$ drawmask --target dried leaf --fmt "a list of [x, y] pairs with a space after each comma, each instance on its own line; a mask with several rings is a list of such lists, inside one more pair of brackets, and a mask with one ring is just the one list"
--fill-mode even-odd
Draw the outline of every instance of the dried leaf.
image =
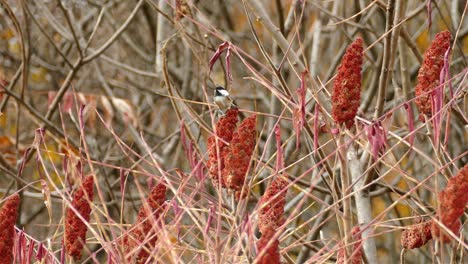
[[218, 46], [218, 48], [215, 53], [211, 58], [209, 62], [209, 66], [210, 72], [210, 74], [215, 63], [224, 51], [229, 48], [230, 44], [230, 42], [226, 41], [224, 42]]
[[426, 6], [427, 13], [428, 25], [428, 29], [430, 29], [432, 24], [432, 1], [427, 1]]
[[49, 217], [49, 224], [53, 223], [52, 222], [52, 211], [51, 194], [50, 189], [45, 179], [41, 179], [40, 182], [41, 186], [41, 190], [44, 198], [44, 204], [47, 209]]
[[231, 66], [230, 58], [231, 56], [231, 52], [232, 46], [230, 42], [226, 41], [219, 45], [218, 48], [215, 53], [211, 58], [209, 62], [209, 66], [210, 72], [210, 74], [212, 70], [214, 65], [224, 51], [227, 50], [226, 59], [225, 57], [226, 64], [226, 68], [229, 81], [232, 81]]
[[296, 149], [298, 149], [300, 145], [300, 134], [305, 124], [305, 114], [306, 92], [306, 80], [308, 75], [308, 71], [306, 70], [301, 73], [301, 81], [300, 88], [296, 90], [296, 92], [298, 96], [298, 102], [299, 100], [298, 107], [294, 110], [293, 117], [294, 127], [296, 135]]
[[204, 235], [207, 236], [208, 234], [208, 232], [210, 228], [212, 222], [216, 215], [216, 205], [214, 204], [212, 204], [209, 209], [209, 213], [206, 225], [205, 224]]
[[276, 168], [276, 172], [278, 172], [284, 169], [284, 157], [282, 145], [281, 136], [281, 130], [278, 124], [275, 127], [275, 134], [277, 146], [277, 153]]
[[228, 78], [230, 82], [232, 82], [233, 78], [232, 79], [231, 66], [230, 58], [231, 56], [231, 50], [230, 46], [227, 50], [225, 61], [226, 61], [226, 69]]
[[200, 159], [198, 154], [194, 149], [194, 143], [186, 137], [185, 132], [185, 125], [183, 121], [181, 121], [181, 125], [180, 129], [181, 137], [182, 144], [190, 165], [192, 170], [192, 174], [196, 177], [199, 182], [203, 182], [204, 177], [203, 167], [203, 163]]
[[188, 15], [192, 16], [191, 15], [191, 13], [190, 8], [186, 0], [176, 0], [175, 3], [175, 20], [177, 21]]
[[318, 144], [319, 130], [319, 104], [315, 104], [314, 115], [314, 139], [313, 137], [314, 145], [313, 143], [314, 148], [314, 152], [317, 152], [318, 148]]
[[367, 127], [367, 135], [369, 142], [371, 146], [371, 152], [375, 160], [377, 160], [379, 156], [379, 151], [384, 150], [385, 146], [387, 140], [386, 131], [379, 120]]
[[410, 144], [411, 150], [414, 142], [415, 134], [413, 133], [414, 129], [414, 121], [412, 112], [411, 105], [407, 103], [404, 103], [404, 107], [407, 115], [408, 128], [409, 132], [409, 138], [408, 140]]

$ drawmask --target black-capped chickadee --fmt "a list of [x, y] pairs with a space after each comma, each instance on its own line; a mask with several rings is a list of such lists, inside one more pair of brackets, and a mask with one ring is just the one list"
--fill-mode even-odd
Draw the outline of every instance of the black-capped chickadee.
[[221, 114], [222, 115], [224, 115], [226, 111], [232, 107], [238, 107], [233, 103], [233, 99], [231, 98], [229, 92], [223, 87], [219, 86], [215, 88], [214, 101], [214, 102], [218, 107]]

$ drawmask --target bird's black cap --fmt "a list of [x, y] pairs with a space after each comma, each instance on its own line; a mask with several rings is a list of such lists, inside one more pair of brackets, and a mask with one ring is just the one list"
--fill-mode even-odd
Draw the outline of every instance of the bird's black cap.
[[215, 88], [215, 95], [218, 96], [222, 96], [224, 95], [222, 91], [226, 91], [226, 89], [224, 87], [218, 86]]

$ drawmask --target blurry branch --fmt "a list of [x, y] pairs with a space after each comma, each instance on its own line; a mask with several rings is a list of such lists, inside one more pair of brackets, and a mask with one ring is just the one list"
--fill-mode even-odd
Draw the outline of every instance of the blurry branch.
[[291, 4], [290, 9], [287, 16], [285, 20], [284, 26], [284, 30], [283, 34], [286, 38], [288, 36], [292, 29], [293, 28], [296, 17], [296, 12], [297, 14], [300, 10], [301, 4], [302, 1], [298, 0], [294, 0], [293, 4]]
[[93, 39], [101, 23], [103, 16], [104, 15], [106, 11], [106, 6], [102, 7], [97, 19], [97, 20], [91, 33], [87, 41], [86, 45], [84, 49], [84, 52], [86, 52], [92, 42]]
[[[368, 86], [369, 88], [365, 93], [364, 98], [362, 98], [361, 106], [360, 108], [363, 112], [367, 112], [372, 103], [375, 98], [375, 94], [377, 93], [378, 87], [379, 75], [377, 74], [373, 74]], [[377, 58], [376, 64], [381, 64], [382, 60], [382, 55]], [[379, 67], [375, 67], [372, 69], [376, 72], [378, 71]]]
[[311, 75], [314, 76], [318, 75], [319, 56], [321, 40], [321, 35], [322, 29], [321, 31], [322, 23], [322, 18], [319, 14], [318, 17], [314, 24], [313, 29], [313, 42], [311, 50], [310, 60], [309, 64]]
[[69, 61], [67, 57], [56, 44], [52, 39], [45, 31], [44, 29], [37, 20], [36, 18], [31, 12], [28, 6], [26, 5], [25, 4], [25, 9], [35, 25], [36, 25], [41, 32], [52, 46], [63, 59], [66, 64], [71, 68], [73, 67], [72, 63]]
[[139, 9], [142, 5], [144, 1], [145, 0], [139, 0], [135, 7], [124, 23], [117, 30], [99, 49], [92, 54], [88, 56], [83, 59], [83, 63], [86, 63], [101, 55], [106, 49], [110, 47], [125, 30], [136, 15], [137, 14]]
[[422, 63], [423, 59], [423, 58], [416, 45], [407, 31], [406, 28], [403, 28], [400, 32], [400, 33], [408, 47], [410, 48], [412, 52], [415, 56], [419, 63]]
[[72, 69], [69, 72], [65, 79], [65, 80], [54, 98], [54, 99], [50, 105], [48, 110], [45, 116], [45, 119], [49, 120], [57, 109], [58, 105], [67, 91], [70, 84], [72, 80], [76, 74], [83, 64], [81, 59], [78, 59], [73, 65]]
[[75, 30], [73, 26], [74, 22], [73, 24], [71, 20], [72, 19], [72, 15], [70, 11], [63, 6], [63, 4], [61, 0], [57, 0], [59, 7], [62, 11], [69, 27], [72, 34], [73, 38], [74, 41], [80, 57], [82, 60], [84, 56], [83, 51], [81, 47], [80, 42], [76, 34]]
[[[3, 175], [23, 184], [25, 188], [29, 188], [37, 192], [36, 196], [39, 196], [43, 198], [42, 190], [33, 185], [33, 184], [22, 177], [18, 176], [17, 173], [14, 168], [12, 168], [4, 158], [0, 154], [0, 170], [4, 173]], [[34, 196], [33, 192], [28, 196], [34, 197]], [[56, 195], [52, 195], [57, 198], [60, 196]], [[0, 192], [4, 192], [4, 190], [0, 190]]]
[[40, 12], [41, 16], [45, 16], [46, 17], [48, 22], [56, 32], [57, 32], [68, 41], [72, 41], [74, 37], [70, 35], [67, 30], [63, 27], [61, 22], [57, 21], [53, 14], [51, 14], [50, 10], [45, 5], [45, 1], [34, 1], [34, 3], [40, 10]]
[[137, 4], [132, 12], [127, 19], [117, 31], [96, 51], [92, 54], [82, 59], [80, 58], [75, 62], [73, 66], [71, 71], [70, 71], [61, 87], [54, 98], [50, 106], [48, 111], [45, 116], [46, 119], [50, 119], [52, 115], [55, 111], [59, 103], [62, 99], [66, 92], [71, 81], [81, 67], [82, 66], [87, 63], [101, 55], [108, 47], [110, 47], [123, 32], [134, 18], [142, 4], [144, 0], [140, 0]]
[[173, 26], [175, 23], [173, 19], [167, 14], [160, 9], [157, 4], [156, 4], [151, 0], [146, 0], [147, 3], [161, 15], [165, 17], [168, 21], [170, 21]]
[[291, 63], [297, 70], [296, 75], [299, 76], [301, 72], [305, 71], [306, 68], [300, 59], [299, 59], [294, 51], [290, 49], [290, 45], [281, 33], [278, 27], [274, 25], [270, 18], [265, 12], [266, 9], [262, 6], [260, 2], [251, 0], [243, 0], [248, 3], [254, 13], [265, 28], [272, 36], [279, 46], [283, 52], [287, 56]]
[[[342, 43], [340, 48], [334, 57], [333, 61], [332, 61], [326, 74], [324, 80], [329, 81], [333, 76], [339, 63], [341, 62], [341, 59], [349, 43]], [[378, 8], [372, 8], [364, 17], [360, 19], [359, 23], [364, 24], [369, 23], [375, 14]], [[351, 43], [353, 40], [355, 35], [362, 31], [358, 28], [353, 27], [347, 35]], [[366, 52], [364, 55], [371, 63], [375, 68], [379, 63], [375, 61], [375, 58]], [[338, 21], [336, 15], [332, 14], [331, 18]], [[332, 41], [337, 41], [337, 38], [332, 38]], [[365, 33], [370, 31], [366, 31]]]
[[[364, 27], [362, 23], [356, 23], [351, 21], [350, 19], [359, 14], [354, 14], [353, 17], [349, 18], [343, 18], [331, 12], [324, 8], [320, 5], [312, 1], [310, 3], [322, 12], [335, 20], [338, 22], [332, 25], [336, 25], [344, 23], [345, 23], [350, 25], [357, 29], [364, 30], [366, 30], [373, 33], [373, 32], [370, 28], [365, 26]], [[371, 8], [374, 4], [376, 2], [371, 2], [365, 9], [358, 11], [361, 13], [365, 11], [366, 9]], [[345, 34], [348, 32], [344, 32]]]
[[452, 5], [450, 10], [450, 14], [451, 20], [453, 25], [460, 25], [461, 28], [462, 24], [461, 22], [460, 24], [460, 16], [458, 11], [459, 9], [459, 4], [462, 2], [460, 1], [452, 1]]
[[35, 53], [31, 53], [31, 65], [34, 67], [41, 67], [45, 68], [48, 72], [53, 72], [58, 73], [62, 75], [65, 75], [67, 72], [66, 68], [61, 64], [57, 65], [54, 65], [50, 63], [43, 57], [41, 57], [41, 55]]
[[[456, 36], [452, 37], [452, 39], [453, 43], [451, 49], [454, 50], [456, 46], [460, 52], [460, 53], [464, 54], [463, 39], [459, 39], [456, 35], [459, 31], [463, 24], [467, 25], [465, 24], [467, 23], [460, 23], [460, 24], [458, 28], [453, 23], [452, 25], [450, 18], [447, 22], [445, 7], [443, 11], [442, 12], [441, 8], [437, 2], [438, 1], [433, 1], [434, 4], [441, 18], [446, 26], [452, 34]], [[460, 58], [465, 68], [467, 65], [466, 56], [461, 56]], [[466, 13], [468, 8], [468, 4], [465, 4], [465, 10], [464, 12]], [[458, 1], [453, 1], [456, 2]]]
[[403, 98], [405, 101], [411, 98], [409, 96], [410, 94], [410, 81], [408, 69], [408, 53], [404, 46], [402, 38], [399, 38], [398, 43], [399, 56], [400, 64], [400, 73], [403, 91], [404, 98]]
[[[103, 91], [105, 95], [109, 98], [109, 102], [112, 108], [112, 111], [118, 113], [119, 120], [125, 120], [124, 115], [122, 112], [121, 108], [115, 106], [113, 98], [114, 98], [114, 94], [113, 94], [112, 90], [107, 83], [102, 73], [97, 61], [93, 61], [93, 65], [96, 71], [98, 78], [102, 85], [100, 87]], [[141, 152], [143, 153], [145, 149], [131, 121], [128, 121], [124, 126], [127, 126], [134, 141], [140, 149]], [[117, 201], [113, 191], [110, 183], [108, 177], [104, 177], [104, 181], [109, 191], [107, 192], [112, 201]], [[119, 212], [119, 208], [116, 202], [113, 206], [117, 213]], [[83, 136], [83, 144], [86, 145], [85, 140]], [[101, 202], [105, 202], [104, 198]], [[88, 161], [90, 158], [88, 155]], [[93, 156], [98, 156], [97, 154]], [[95, 175], [94, 171], [93, 172]]]
[[386, 93], [390, 75], [392, 65], [390, 65], [392, 53], [392, 47], [391, 43], [392, 35], [394, 34], [393, 29], [394, 10], [395, 6], [395, 0], [389, 0], [388, 2], [386, 14], [386, 25], [385, 32], [388, 32], [387, 36], [384, 39], [384, 49], [383, 56], [382, 65], [379, 82], [379, 87], [377, 101], [374, 114], [374, 119], [378, 118], [382, 115], [384, 107], [386, 97]]
[[[21, 64], [20, 66], [13, 77], [9, 82], [8, 86], [7, 87], [3, 87], [4, 89], [9, 90], [11, 91], [15, 85], [19, 78], [22, 72], [22, 70], [23, 68]], [[0, 112], [4, 112], [6, 106], [10, 97], [7, 93], [5, 97], [3, 100], [0, 105]]]
[[[291, 50], [291, 46], [282, 34], [277, 26], [275, 26], [271, 20], [265, 12], [265, 8], [261, 4], [260, 2], [252, 0], [242, 0], [248, 3], [254, 13], [259, 19], [259, 21], [271, 35], [277, 43], [292, 65], [296, 70], [296, 76], [300, 77], [300, 74], [306, 70], [306, 68], [295, 52]], [[325, 110], [329, 112], [331, 108], [330, 103], [326, 97], [321, 91], [319, 93], [320, 87], [315, 80], [313, 76], [311, 79], [314, 87], [317, 92], [318, 97], [317, 99]]]
[[[283, 7], [280, 0], [275, 0], [276, 12], [277, 10], [278, 18], [278, 22], [280, 29], [281, 33], [286, 36], [285, 33], [284, 22]], [[293, 6], [291, 6], [291, 10], [293, 10]]]
[[[96, 60], [92, 62], [96, 70], [98, 78], [102, 85], [100, 87], [105, 95], [109, 98], [109, 102], [112, 108], [113, 112], [117, 112], [119, 119], [117, 120], [124, 120], [124, 114], [121, 108], [117, 107], [112, 99], [112, 98], [116, 98], [112, 90], [104, 76], [99, 65]], [[146, 148], [145, 144], [139, 134], [135, 125], [138, 124], [133, 124], [130, 119], [129, 121], [122, 124], [127, 128], [129, 132], [131, 137], [136, 144], [141, 153], [145, 152]], [[154, 153], [151, 153], [151, 155], [156, 156], [160, 161], [162, 158]], [[115, 195], [111, 194], [113, 201]]]
[[[327, 195], [324, 200], [324, 203], [321, 208], [320, 211], [324, 212], [318, 217], [310, 231], [307, 236], [305, 240], [306, 242], [311, 241], [317, 240], [322, 229], [322, 226], [327, 222], [323, 221], [333, 212], [331, 211], [329, 206], [332, 201], [332, 197], [329, 195]], [[296, 260], [296, 263], [304, 263], [305, 260], [308, 259], [311, 249], [310, 247], [306, 246], [301, 249], [301, 250]], [[313, 249], [316, 250], [318, 249]]]
[[389, 67], [390, 65], [388, 80], [390, 81], [392, 78], [395, 67], [395, 62], [396, 58], [397, 48], [398, 41], [400, 37], [400, 33], [402, 26], [400, 22], [402, 16], [401, 15], [403, 7], [402, 6], [404, 3], [400, 0], [396, 0], [394, 14], [392, 31], [390, 43], [391, 47], [390, 48], [390, 56]]
[[141, 76], [153, 78], [158, 79], [160, 78], [160, 75], [157, 74], [152, 72], [146, 71], [141, 70], [113, 59], [103, 54], [99, 58], [115, 66], [125, 70]]
[[[31, 115], [33, 117], [38, 121], [44, 123], [47, 128], [49, 129], [58, 136], [62, 138], [65, 138], [65, 134], [48, 119], [46, 118], [32, 106], [23, 100], [22, 100], [20, 96], [10, 90], [4, 89], [5, 93], [13, 98], [20, 104], [26, 107], [26, 108]], [[70, 141], [74, 148], [78, 148], [79, 145], [73, 139], [69, 138], [67, 139]], [[29, 152], [32, 153], [33, 151]]]
[[28, 63], [27, 48], [25, 45], [25, 38], [24, 33], [16, 16], [13, 10], [11, 9], [9, 4], [4, 0], [0, 0], [2, 4], [2, 5], [12, 22], [16, 31], [17, 36], [19, 40], [22, 64], [21, 63], [22, 71], [22, 82], [21, 97], [25, 96], [24, 95], [25, 86], [27, 85], [27, 78], [28, 74], [27, 73]]
[[271, 58], [266, 51], [262, 43], [258, 37], [258, 36], [252, 22], [249, 14], [245, 5], [244, 5], [246, 13], [250, 28], [255, 39], [262, 53], [262, 54], [274, 72], [275, 75], [277, 79], [283, 90], [283, 92], [287, 94], [290, 99], [294, 98], [292, 92], [287, 85], [282, 75], [281, 76], [280, 66], [276, 67], [273, 62]]
[[[160, 51], [162, 56], [162, 71], [166, 88], [170, 96], [171, 103], [173, 107], [176, 112], [179, 122], [183, 122], [185, 118], [184, 118], [180, 109], [176, 101], [177, 97], [174, 96], [173, 90], [177, 91], [178, 94], [179, 92], [177, 89], [173, 89], [169, 75], [167, 64], [167, 56], [166, 52], [167, 46], [171, 39], [170, 39], [165, 42]], [[194, 119], [197, 119], [197, 122], [202, 129], [203, 127], [206, 131], [210, 131], [209, 126], [201, 119], [194, 113], [193, 109], [186, 105], [184, 105], [188, 108]], [[186, 133], [187, 133], [188, 137], [191, 142], [196, 142], [195, 138], [192, 132], [189, 128], [185, 126], [184, 128]], [[194, 144], [194, 147], [197, 149], [198, 153], [203, 153], [198, 144]], [[180, 99], [180, 94], [177, 95]]]
[[[158, 6], [159, 9], [161, 13], [158, 14], [157, 23], [157, 31], [155, 47], [156, 48], [155, 55], [155, 72], [159, 74], [161, 74], [163, 70], [163, 60], [162, 56], [163, 56], [162, 52], [162, 48], [165, 43], [167, 36], [168, 36], [169, 28], [167, 24], [167, 20], [160, 14], [163, 13], [168, 13], [170, 10], [169, 4], [164, 1], [160, 0]], [[170, 87], [167, 88], [170, 89]]]
[[[124, 42], [131, 48], [135, 51], [136, 54], [146, 62], [148, 63], [152, 63], [153, 62], [151, 54], [147, 53], [134, 42], [131, 37], [128, 36], [127, 32], [123, 32], [121, 37]], [[112, 23], [110, 23], [112, 27], [116, 32], [118, 29], [116, 25], [117, 24], [113, 17], [106, 12], [105, 11], [104, 16]]]
[[186, 49], [184, 53], [185, 57], [187, 58], [186, 61], [185, 65], [183, 66], [184, 78], [183, 77], [181, 88], [183, 97], [186, 98], [191, 98], [193, 95], [193, 91], [189, 88], [192, 87], [192, 83], [193, 73], [192, 69], [193, 61], [193, 54], [192, 50], [188, 49]]
[[[416, 45], [409, 34], [406, 28], [402, 26], [400, 33], [403, 38], [408, 46], [416, 57], [421, 64], [423, 59], [423, 58]], [[428, 5], [424, 2], [423, 2], [415, 9], [412, 12], [405, 16], [405, 20], [409, 21], [409, 20], [417, 15], [421, 12], [426, 9], [426, 5]], [[387, 7], [387, 5], [381, 1], [376, 1], [379, 6], [383, 9], [385, 10]], [[403, 14], [400, 15], [403, 16]]]
[[[277, 42], [282, 50], [288, 54], [294, 59], [291, 60], [298, 63], [292, 65], [298, 65], [298, 66], [301, 71], [302, 72], [306, 70], [305, 66], [301, 62], [293, 51], [289, 50], [290, 46], [281, 34], [278, 34], [278, 30], [273, 30], [274, 26], [267, 16], [262, 12], [260, 7], [255, 5], [253, 10], [258, 12], [256, 15], [259, 16], [259, 13], [263, 15], [263, 19], [260, 21], [265, 21], [264, 26], [266, 26], [268, 31], [272, 34], [275, 39], [277, 38]], [[278, 79], [283, 86], [284, 92], [288, 93], [289, 97], [293, 97], [288, 87], [282, 77], [278, 69], [274, 67], [273, 63], [261, 44], [256, 34], [252, 24], [250, 20], [250, 16], [247, 14], [250, 26], [256, 40], [263, 54], [270, 65], [273, 69]], [[318, 94], [321, 105], [324, 109], [329, 110], [330, 106], [329, 102], [323, 93], [319, 92]], [[305, 125], [308, 135], [313, 138], [312, 128], [311, 130], [310, 124], [306, 123]], [[331, 174], [331, 168], [327, 161], [323, 163], [323, 164], [327, 171]], [[325, 155], [321, 149], [319, 151], [319, 157], [323, 158]], [[316, 88], [318, 88], [314, 78], [312, 76], [312, 81], [315, 85]], [[252, 1], [256, 4], [258, 2]]]
[[[21, 56], [21, 62], [22, 60], [21, 66], [22, 70], [21, 77], [21, 82], [20, 97], [22, 101], [24, 98], [24, 93], [26, 89], [28, 81], [28, 74], [29, 60], [30, 56], [29, 55], [29, 51], [23, 30], [20, 25], [20, 22], [8, 3], [4, 0], [1, 0], [3, 7], [6, 11], [13, 24], [16, 31], [17, 37], [19, 41]], [[15, 141], [16, 149], [18, 149], [20, 128], [21, 112], [21, 105], [18, 105], [17, 109], [16, 126], [16, 139]], [[25, 27], [27, 27], [27, 22], [25, 22]], [[26, 5], [23, 2], [22, 5]], [[23, 10], [24, 13], [24, 7]]]

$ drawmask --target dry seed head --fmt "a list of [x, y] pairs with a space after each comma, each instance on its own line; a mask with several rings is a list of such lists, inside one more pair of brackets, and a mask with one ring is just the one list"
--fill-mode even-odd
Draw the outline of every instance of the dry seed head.
[[349, 45], [344, 55], [341, 63], [338, 69], [336, 80], [335, 78], [332, 94], [332, 116], [336, 123], [340, 124], [345, 123], [348, 128], [352, 126], [360, 104], [361, 82], [361, 69], [363, 61], [363, 46], [362, 48], [363, 41], [361, 38], [357, 38], [354, 42]]
[[276, 238], [275, 240], [271, 241], [272, 240], [275, 233], [275, 231], [271, 230], [267, 231], [269, 232], [264, 233], [258, 241], [257, 244], [257, 254], [260, 254], [260, 252], [264, 251], [264, 254], [258, 259], [256, 263], [263, 264], [280, 264], [279, 244], [279, 240]]
[[418, 248], [424, 245], [429, 241], [432, 239], [431, 229], [432, 221], [430, 221], [420, 224], [416, 224], [411, 226], [407, 229], [402, 232], [401, 239], [401, 243], [403, 247], [407, 249], [411, 249]]
[[7, 199], [0, 211], [0, 263], [13, 263], [13, 252], [15, 232], [15, 223], [17, 219], [18, 215], [18, 209], [20, 202], [20, 198], [18, 194], [14, 194]]
[[[223, 178], [218, 172], [222, 172], [224, 168], [224, 158], [227, 154], [228, 150], [228, 145], [223, 142], [223, 140], [229, 143], [232, 139], [238, 120], [238, 108], [230, 108], [226, 113], [216, 124], [216, 131], [217, 135], [220, 139], [217, 140], [218, 146], [218, 150], [217, 151], [216, 145], [216, 139], [214, 135], [209, 137], [207, 145], [208, 151], [208, 160], [207, 165], [208, 171], [214, 185], [221, 183], [221, 187], [225, 187], [225, 183]], [[218, 157], [218, 152], [219, 149], [219, 160]]]
[[420, 120], [424, 121], [423, 114], [430, 117], [432, 113], [431, 91], [439, 85], [440, 73], [444, 65], [444, 57], [445, 53], [450, 46], [451, 35], [449, 31], [444, 31], [437, 34], [428, 49], [425, 51], [423, 63], [418, 74], [418, 83], [415, 90], [416, 99], [415, 103], [420, 113]]
[[[468, 201], [468, 165], [465, 165], [455, 177], [450, 178], [445, 189], [438, 194], [439, 203], [438, 218], [442, 224], [449, 229], [456, 235], [458, 235], [460, 230], [461, 225], [460, 218], [463, 214]], [[448, 242], [451, 240], [449, 236], [444, 234], [443, 229], [434, 221], [432, 225], [432, 236], [436, 239], [440, 239], [444, 242]]]
[[223, 172], [224, 180], [228, 188], [239, 191], [243, 186], [245, 178], [256, 143], [256, 131], [255, 127], [256, 123], [256, 115], [252, 115], [244, 120], [237, 129], [234, 134], [227, 154], [224, 159], [225, 165]]
[[[146, 201], [146, 204], [143, 204], [140, 209], [136, 221], [129, 231], [125, 236], [123, 241], [125, 254], [129, 256], [128, 261], [132, 263], [145, 263], [150, 255], [148, 250], [154, 248], [158, 238], [155, 231], [156, 226], [155, 222], [160, 216], [164, 208], [164, 204], [166, 197], [166, 186], [164, 183], [160, 183], [152, 188], [149, 196]], [[136, 252], [135, 251], [136, 248], [140, 248]], [[135, 262], [131, 262], [132, 258]]]
[[280, 226], [284, 224], [284, 207], [286, 202], [285, 199], [287, 191], [288, 182], [284, 179], [278, 176], [268, 187], [261, 199], [259, 203], [260, 204], [260, 208], [258, 226], [261, 233], [263, 234], [269, 231], [276, 231]]
[[[66, 208], [65, 225], [65, 241], [64, 241], [67, 254], [77, 260], [81, 259], [81, 252], [85, 243], [86, 239], [87, 226], [75, 213], [71, 208]], [[91, 207], [90, 202], [93, 198], [93, 176], [91, 175], [84, 179], [81, 186], [75, 191], [71, 205], [81, 216], [88, 223], [90, 219]]]
[[[362, 245], [360, 232], [360, 228], [357, 226], [352, 229], [353, 240], [358, 242], [353, 243], [353, 249], [350, 262], [349, 263], [349, 259], [347, 263], [356, 264], [361, 264], [362, 262], [362, 256], [363, 254], [362, 249]], [[341, 248], [338, 252], [338, 255], [336, 264], [344, 264], [345, 256], [345, 248]]]

